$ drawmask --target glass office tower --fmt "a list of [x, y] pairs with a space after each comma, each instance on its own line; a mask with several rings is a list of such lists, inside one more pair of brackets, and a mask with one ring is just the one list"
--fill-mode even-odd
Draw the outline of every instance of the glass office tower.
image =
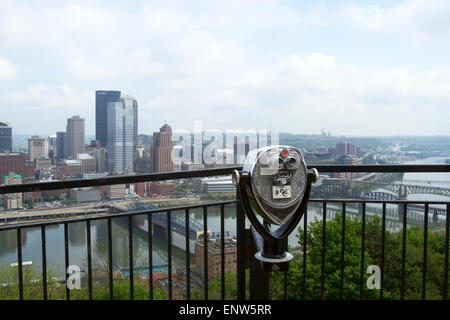
[[109, 102], [107, 106], [107, 138], [108, 160], [108, 168], [110, 172], [117, 173], [126, 173], [134, 171], [134, 145], [135, 147], [134, 137], [135, 133], [134, 128], [134, 112], [133, 108], [127, 108], [123, 102]]
[[0, 123], [0, 153], [5, 153], [6, 151], [11, 152], [12, 152], [12, 129], [8, 124], [1, 122]]
[[96, 140], [99, 140], [102, 146], [105, 147], [107, 144], [107, 108], [109, 102], [120, 102], [121, 92], [119, 91], [106, 91], [100, 90], [96, 92]]

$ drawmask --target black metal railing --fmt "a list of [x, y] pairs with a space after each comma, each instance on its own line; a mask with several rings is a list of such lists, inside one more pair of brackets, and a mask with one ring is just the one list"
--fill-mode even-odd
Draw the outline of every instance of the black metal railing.
[[[134, 216], [146, 216], [149, 228], [152, 226], [152, 214], [166, 212], [167, 216], [167, 234], [171, 235], [172, 227], [171, 214], [176, 211], [185, 211], [186, 277], [186, 299], [191, 299], [191, 264], [189, 240], [190, 229], [189, 214], [193, 209], [202, 209], [204, 236], [208, 231], [208, 208], [220, 206], [220, 277], [221, 281], [220, 296], [224, 300], [226, 296], [225, 279], [225, 205], [236, 204], [237, 268], [237, 279], [236, 283], [238, 299], [269, 298], [268, 274], [263, 277], [264, 281], [250, 281], [250, 286], [259, 286], [250, 289], [250, 296], [246, 297], [246, 269], [250, 267], [250, 278], [260, 271], [251, 253], [251, 235], [245, 227], [247, 223], [238, 196], [235, 200], [214, 202], [154, 209], [61, 219], [55, 219], [37, 222], [29, 222], [18, 224], [5, 224], [0, 226], [0, 231], [16, 230], [17, 239], [17, 256], [19, 299], [24, 299], [24, 290], [22, 240], [22, 230], [39, 227], [41, 231], [42, 281], [43, 299], [47, 301], [47, 244], [46, 231], [49, 226], [64, 225], [64, 255], [65, 271], [70, 266], [69, 225], [73, 223], [86, 222], [88, 298], [93, 299], [91, 222], [100, 220], [107, 221], [109, 299], [114, 299], [114, 286], [112, 220], [118, 218], [128, 218], [129, 295], [130, 299], [134, 299], [133, 224]], [[366, 204], [381, 204], [381, 276], [380, 299], [383, 299], [386, 249], [386, 205], [394, 204], [402, 208], [401, 300], [405, 297], [406, 245], [408, 205], [419, 204], [424, 206], [423, 224], [424, 228], [421, 292], [421, 298], [426, 300], [427, 270], [428, 222], [430, 205], [446, 205], [445, 226], [445, 236], [443, 282], [443, 298], [448, 299], [449, 220], [450, 202], [441, 201], [373, 200], [343, 199], [310, 199], [310, 204], [322, 204], [322, 239], [320, 287], [322, 300], [326, 298], [325, 289], [325, 277], [327, 226], [327, 209], [330, 203], [340, 203], [342, 207], [339, 297], [344, 298], [345, 247], [347, 204], [359, 204], [361, 209], [361, 238], [360, 299], [364, 299], [364, 290], [366, 235]], [[97, 179], [72, 180], [0, 186], [0, 194], [65, 189], [80, 187], [98, 186], [224, 175], [228, 175], [243, 168], [238, 166], [225, 168], [128, 176], [116, 176]], [[417, 172], [450, 172], [450, 165], [314, 165], [320, 173], [339, 172], [390, 172], [394, 173]], [[307, 247], [308, 223], [308, 213], [303, 216], [303, 247], [301, 251], [302, 270], [302, 299], [306, 298], [308, 248]], [[154, 289], [152, 268], [153, 264], [152, 252], [154, 247], [151, 230], [147, 238], [149, 273], [148, 283], [150, 300], [154, 298]], [[203, 236], [203, 298], [208, 300], [208, 238]], [[172, 236], [168, 236], [167, 241], [168, 279], [168, 298], [173, 300], [172, 247]], [[283, 298], [288, 298], [288, 279], [286, 271], [283, 280]], [[70, 300], [70, 290], [66, 285], [66, 299]], [[69, 276], [66, 271], [66, 282]]]

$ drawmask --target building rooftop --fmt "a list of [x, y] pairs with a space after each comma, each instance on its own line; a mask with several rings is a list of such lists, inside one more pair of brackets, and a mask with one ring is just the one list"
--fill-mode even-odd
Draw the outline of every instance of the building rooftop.
[[[152, 269], [153, 273], [157, 273], [160, 272], [167, 274], [168, 274], [168, 264], [153, 264]], [[148, 274], [149, 272], [149, 265], [138, 265], [133, 268], [135, 274]], [[119, 268], [119, 270], [124, 277], [129, 277], [130, 273], [130, 271], [128, 267], [123, 267]], [[176, 273], [176, 271], [173, 265], [172, 266], [172, 273]]]
[[[14, 174], [14, 178], [22, 178], [22, 176], [18, 174]], [[4, 176], [4, 178], [8, 178], [11, 176], [6, 175], [8, 176]]]
[[89, 154], [85, 153], [79, 153], [81, 154], [77, 154], [77, 159], [82, 160], [94, 159], [94, 157]]

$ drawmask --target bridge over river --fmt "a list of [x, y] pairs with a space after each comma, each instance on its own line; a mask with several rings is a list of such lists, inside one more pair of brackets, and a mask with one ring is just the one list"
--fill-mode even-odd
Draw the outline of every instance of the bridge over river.
[[[400, 230], [403, 225], [403, 217], [400, 210], [397, 206], [388, 204], [386, 208], [386, 229], [394, 232]], [[411, 211], [408, 205], [407, 225], [423, 225], [424, 221], [424, 215], [420, 211], [412, 210]], [[345, 212], [347, 217], [352, 219], [361, 218], [361, 210], [358, 204], [350, 205], [352, 204], [347, 204]], [[378, 206], [367, 204], [366, 207], [366, 220], [371, 220], [376, 216], [381, 217], [382, 213], [382, 208]], [[326, 216], [328, 220], [334, 219], [338, 213], [342, 213], [342, 206], [337, 204], [327, 203], [327, 209]], [[318, 217], [322, 217], [322, 206], [315, 206], [311, 208]], [[437, 221], [433, 215], [428, 218], [430, 223]]]
[[[338, 197], [342, 198], [361, 199], [364, 194], [373, 194], [369, 196], [376, 198], [366, 198], [369, 200], [406, 200], [408, 194], [432, 194], [446, 197], [450, 197], [450, 188], [439, 187], [423, 185], [416, 185], [381, 182], [372, 182], [320, 177], [318, 185], [313, 185], [312, 192], [312, 198]], [[380, 189], [386, 191], [385, 195], [379, 194], [375, 194], [374, 191], [379, 192]], [[393, 193], [399, 197], [394, 199], [392, 199], [389, 192]]]

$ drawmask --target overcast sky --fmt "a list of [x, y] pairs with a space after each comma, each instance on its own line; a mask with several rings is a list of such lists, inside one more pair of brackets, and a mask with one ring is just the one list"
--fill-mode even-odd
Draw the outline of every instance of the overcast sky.
[[0, 0], [0, 121], [9, 121], [15, 134], [50, 134], [65, 130], [67, 117], [78, 114], [86, 119], [86, 134], [95, 134], [95, 90], [119, 90], [136, 98], [139, 105], [139, 133], [152, 133], [166, 121], [174, 128], [193, 130], [194, 121], [202, 121], [204, 129], [278, 129], [283, 132], [318, 134], [323, 127], [334, 135], [450, 135], [450, 0], [372, 1], [251, 1], [237, 0], [215, 1], [16, 1]]

